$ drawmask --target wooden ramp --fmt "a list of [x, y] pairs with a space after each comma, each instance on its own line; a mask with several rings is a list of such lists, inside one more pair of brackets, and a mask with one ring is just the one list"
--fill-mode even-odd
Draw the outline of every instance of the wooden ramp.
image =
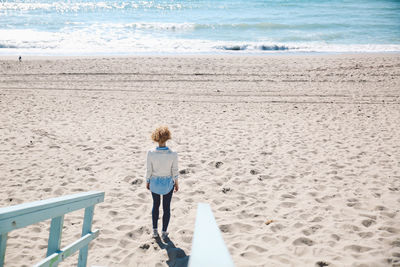
[[222, 235], [218, 227], [209, 204], [203, 203], [199, 203], [198, 206], [191, 252], [189, 260], [189, 267], [233, 267], [234, 265], [228, 250], [223, 240]]

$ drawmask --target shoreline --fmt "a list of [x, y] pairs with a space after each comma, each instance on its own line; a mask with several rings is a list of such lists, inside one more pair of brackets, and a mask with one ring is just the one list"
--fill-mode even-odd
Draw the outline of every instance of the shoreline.
[[18, 54], [12, 55], [6, 55], [0, 54], [0, 60], [6, 60], [19, 59], [17, 58], [22, 55], [22, 59], [34, 60], [47, 59], [82, 59], [86, 58], [90, 59], [103, 58], [132, 58], [139, 57], [137, 58], [150, 57], [164, 57], [168, 58], [175, 57], [197, 57], [201, 58], [208, 57], [320, 57], [331, 56], [335, 57], [360, 56], [360, 57], [367, 56], [396, 56], [400, 55], [400, 50], [395, 52], [361, 52], [357, 53], [351, 52], [285, 52], [251, 53], [234, 53], [236, 52], [228, 53], [158, 53], [154, 53], [122, 54], [100, 54], [92, 55], [88, 54], [78, 55], [61, 55], [57, 54], [53, 55]]

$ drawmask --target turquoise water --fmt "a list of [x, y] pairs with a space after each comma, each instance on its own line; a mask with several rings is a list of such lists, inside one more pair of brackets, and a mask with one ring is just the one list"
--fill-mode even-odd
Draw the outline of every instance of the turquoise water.
[[315, 0], [278, 0], [274, 1], [250, 0], [206, 0], [202, 1], [187, 0], [121, 1], [112, 0], [62, 1], [39, 0], [23, 1], [0, 0], [0, 54], [54, 54], [58, 55], [162, 53], [268, 53], [313, 52], [400, 52], [400, 0], [333, 0], [329, 1]]

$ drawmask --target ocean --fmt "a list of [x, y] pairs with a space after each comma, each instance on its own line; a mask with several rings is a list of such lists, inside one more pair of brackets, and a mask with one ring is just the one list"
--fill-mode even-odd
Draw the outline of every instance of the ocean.
[[388, 52], [400, 52], [400, 0], [231, 0], [163, 0], [141, 1], [101, 0], [30, 0], [22, 1], [0, 0], [0, 55], [118, 55], [141, 54], [201, 54], [302, 53], [316, 52], [329, 53]]

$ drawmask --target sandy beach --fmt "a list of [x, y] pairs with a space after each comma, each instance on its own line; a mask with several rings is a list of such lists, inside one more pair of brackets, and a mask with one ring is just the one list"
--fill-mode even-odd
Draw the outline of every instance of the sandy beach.
[[[99, 238], [93, 241], [89, 251], [88, 266], [174, 266], [174, 258], [151, 238], [151, 196], [144, 186], [146, 151], [154, 146], [149, 135], [158, 125], [169, 125], [173, 136], [168, 146], [179, 153], [180, 191], [174, 194], [169, 232], [174, 245], [190, 255], [197, 203], [205, 202], [210, 204], [236, 266], [400, 266], [400, 54], [320, 55], [217, 56], [138, 56], [134, 57], [42, 58], [0, 58], [0, 207], [93, 190], [105, 191], [105, 202], [96, 206], [93, 229], [101, 229]], [[47, 221], [9, 233], [5, 266], [30, 266], [45, 257], [49, 225]], [[62, 247], [80, 237], [83, 210], [65, 215]], [[78, 260], [75, 254], [59, 266], [74, 266]]]

